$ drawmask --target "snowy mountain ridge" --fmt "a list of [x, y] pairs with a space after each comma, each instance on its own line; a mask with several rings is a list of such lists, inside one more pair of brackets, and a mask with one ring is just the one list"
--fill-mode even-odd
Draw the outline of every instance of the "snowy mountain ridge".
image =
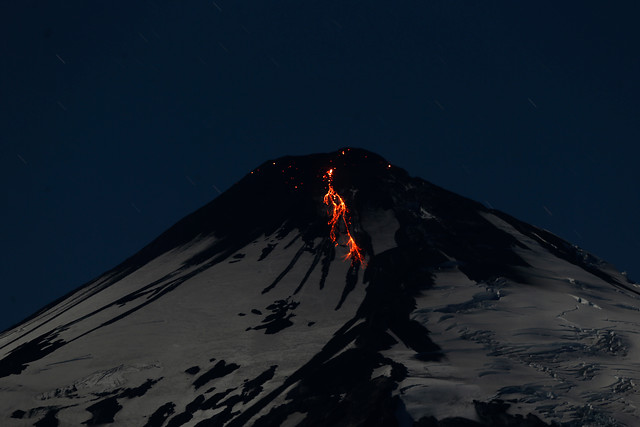
[[[257, 425], [632, 425], [638, 422], [638, 342], [640, 288], [604, 262], [550, 233], [409, 175], [376, 154], [347, 147], [334, 153], [282, 158], [264, 163], [212, 202], [177, 223], [130, 259], [0, 335], [0, 416], [2, 425], [88, 425], [105, 424], [162, 426]], [[334, 230], [331, 221], [342, 201], [345, 209]], [[351, 237], [365, 258], [362, 262], [352, 255]]]

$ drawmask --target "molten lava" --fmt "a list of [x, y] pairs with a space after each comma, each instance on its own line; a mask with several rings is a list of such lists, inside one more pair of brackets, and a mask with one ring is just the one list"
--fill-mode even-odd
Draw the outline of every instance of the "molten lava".
[[349, 229], [350, 224], [347, 218], [349, 212], [343, 198], [337, 193], [333, 187], [332, 183], [334, 168], [328, 170], [324, 178], [327, 180], [328, 190], [324, 197], [324, 203], [328, 205], [331, 209], [330, 214], [331, 217], [328, 223], [331, 226], [330, 237], [337, 247], [338, 243], [338, 228], [341, 221], [344, 223], [348, 239], [346, 244], [350, 252], [345, 256], [345, 260], [351, 258], [352, 264], [361, 263], [364, 267], [366, 264], [362, 249], [356, 243]]

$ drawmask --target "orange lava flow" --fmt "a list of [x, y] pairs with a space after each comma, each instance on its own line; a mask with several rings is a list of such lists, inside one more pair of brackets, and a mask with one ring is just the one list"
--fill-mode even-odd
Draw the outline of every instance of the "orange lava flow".
[[345, 260], [351, 258], [352, 264], [361, 263], [364, 267], [366, 264], [362, 249], [357, 245], [349, 229], [349, 222], [347, 216], [349, 212], [343, 198], [335, 191], [332, 184], [333, 175], [334, 169], [329, 169], [325, 176], [328, 186], [328, 190], [324, 197], [324, 203], [331, 208], [331, 217], [328, 223], [331, 226], [330, 237], [337, 247], [338, 243], [338, 229], [340, 221], [344, 223], [348, 240], [346, 244], [350, 252], [345, 256]]

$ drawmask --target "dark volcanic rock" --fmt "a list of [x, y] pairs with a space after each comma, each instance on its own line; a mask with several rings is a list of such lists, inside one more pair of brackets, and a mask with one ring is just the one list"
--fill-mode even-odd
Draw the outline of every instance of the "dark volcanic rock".
[[144, 427], [159, 427], [163, 425], [167, 418], [173, 414], [175, 410], [175, 404], [172, 402], [167, 402], [156, 410], [149, 418]]
[[97, 425], [109, 423], [113, 423], [115, 414], [123, 408], [117, 401], [116, 397], [110, 397], [86, 408], [90, 412], [92, 413], [92, 418], [82, 423], [84, 424], [91, 425]]
[[240, 367], [239, 365], [232, 363], [228, 364], [223, 360], [219, 360], [214, 367], [196, 379], [193, 384], [196, 389], [200, 388], [202, 386], [208, 382], [216, 378], [222, 377], [232, 372]]

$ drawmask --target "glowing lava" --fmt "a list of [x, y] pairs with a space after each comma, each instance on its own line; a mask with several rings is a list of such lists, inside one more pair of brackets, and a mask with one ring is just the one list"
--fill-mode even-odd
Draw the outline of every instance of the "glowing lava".
[[343, 198], [337, 193], [333, 187], [332, 183], [334, 168], [328, 170], [324, 178], [327, 180], [328, 190], [324, 197], [324, 203], [328, 205], [332, 210], [330, 213], [331, 217], [328, 223], [331, 226], [330, 237], [337, 247], [338, 243], [338, 229], [340, 221], [344, 223], [348, 240], [346, 244], [350, 252], [345, 256], [345, 260], [351, 258], [352, 264], [361, 263], [364, 267], [366, 264], [362, 249], [356, 243], [349, 230], [350, 226], [347, 216], [349, 212]]

